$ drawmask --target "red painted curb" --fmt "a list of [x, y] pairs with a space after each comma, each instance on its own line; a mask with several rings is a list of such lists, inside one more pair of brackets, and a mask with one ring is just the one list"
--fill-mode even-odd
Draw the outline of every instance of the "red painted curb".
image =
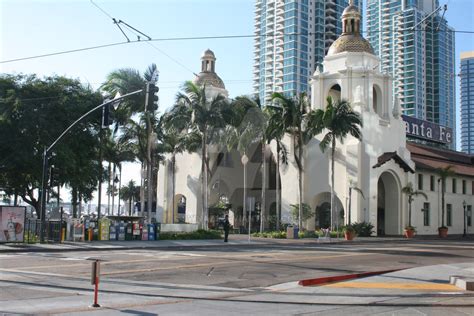
[[360, 278], [377, 275], [393, 272], [399, 271], [403, 269], [393, 269], [391, 270], [386, 270], [369, 272], [365, 272], [353, 274], [335, 276], [301, 280], [298, 283], [298, 285], [305, 286], [317, 285], [321, 285], [329, 283], [342, 281], [347, 280]]

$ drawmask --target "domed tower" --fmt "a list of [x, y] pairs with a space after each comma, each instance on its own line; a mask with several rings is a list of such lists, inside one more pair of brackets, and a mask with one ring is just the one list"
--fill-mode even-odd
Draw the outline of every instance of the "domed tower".
[[326, 98], [330, 96], [337, 100], [342, 99], [348, 100], [358, 112], [374, 112], [384, 120], [388, 120], [390, 112], [389, 99], [391, 102], [391, 80], [390, 76], [380, 73], [379, 68], [380, 59], [374, 54], [373, 49], [368, 41], [361, 36], [361, 15], [357, 7], [351, 1], [342, 14], [342, 33], [330, 47], [323, 63], [323, 70], [317, 69], [311, 79], [313, 107], [325, 108]]
[[357, 7], [353, 5], [353, 1], [350, 1], [350, 5], [344, 9], [342, 16], [342, 33], [337, 40], [333, 42], [328, 51], [327, 57], [333, 55], [343, 52], [366, 52], [374, 55], [373, 49], [368, 41], [361, 36], [360, 27], [361, 29], [361, 15]]
[[212, 50], [208, 49], [202, 54], [201, 60], [201, 71], [194, 80], [194, 84], [201, 86], [205, 85], [209, 95], [207, 96], [210, 97], [214, 96], [217, 94], [221, 94], [228, 98], [228, 93], [223, 82], [221, 78], [216, 74], [215, 69], [216, 58]]

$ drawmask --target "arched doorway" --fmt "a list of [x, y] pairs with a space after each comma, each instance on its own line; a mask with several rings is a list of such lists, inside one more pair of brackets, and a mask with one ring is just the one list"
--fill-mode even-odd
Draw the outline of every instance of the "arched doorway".
[[331, 209], [331, 205], [329, 202], [325, 202], [318, 206], [316, 208], [316, 227], [328, 229], [330, 227], [331, 221], [330, 215]]
[[377, 186], [378, 195], [377, 196], [377, 236], [392, 235], [396, 235], [400, 234], [400, 188], [396, 176], [389, 172], [383, 172], [379, 178]]
[[[313, 198], [314, 212], [314, 224], [315, 229], [322, 228], [330, 228], [331, 224], [331, 192], [322, 192], [317, 195]], [[344, 207], [340, 200], [336, 194], [335, 199], [335, 211], [333, 221], [334, 225], [339, 227], [344, 224], [344, 216], [345, 212]]]
[[177, 194], [176, 196], [175, 194], [175, 200], [174, 202], [176, 206], [176, 213], [174, 214], [174, 218], [173, 223], [185, 223], [186, 219], [186, 198], [185, 196], [181, 194]]

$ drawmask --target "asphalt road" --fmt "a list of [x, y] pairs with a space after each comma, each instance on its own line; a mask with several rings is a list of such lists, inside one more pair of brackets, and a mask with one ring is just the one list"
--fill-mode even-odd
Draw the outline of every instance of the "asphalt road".
[[[119, 313], [147, 315], [156, 314], [243, 314], [291, 314], [316, 313], [331, 310], [332, 314], [347, 314], [347, 310], [335, 304], [299, 304], [291, 297], [277, 291], [268, 290], [270, 286], [306, 279], [370, 271], [393, 269], [402, 269], [443, 264], [474, 262], [474, 243], [459, 241], [418, 241], [346, 244], [297, 244], [249, 245], [187, 248], [183, 250], [142, 250], [30, 253], [0, 254], [0, 312], [37, 313], [90, 313], [89, 306], [92, 302], [92, 287], [90, 283], [91, 259], [101, 259], [101, 295], [99, 300], [105, 308], [95, 311], [101, 314], [115, 314]], [[403, 304], [399, 306], [359, 306], [360, 298], [355, 298], [350, 314], [413, 314], [413, 310]], [[442, 313], [474, 315], [474, 309], [460, 305], [455, 307], [439, 307], [419, 306], [418, 312], [432, 314]], [[252, 297], [263, 292], [267, 295], [278, 296], [278, 304], [269, 304], [262, 301], [252, 302]]]

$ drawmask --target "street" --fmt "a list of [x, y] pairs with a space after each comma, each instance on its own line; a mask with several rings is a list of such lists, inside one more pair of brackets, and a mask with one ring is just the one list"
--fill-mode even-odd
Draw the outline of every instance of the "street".
[[[236, 244], [213, 246], [192, 246], [166, 250], [148, 249], [113, 251], [88, 251], [0, 253], [1, 313], [90, 313], [93, 296], [93, 286], [90, 281], [92, 259], [101, 259], [99, 304], [103, 307], [93, 310], [100, 314], [111, 314], [124, 313], [145, 315], [158, 314], [286, 314], [314, 313], [331, 310], [336, 314], [347, 314], [348, 309], [354, 314], [396, 313], [413, 314], [413, 307], [422, 313], [432, 314], [445, 313], [448, 309], [450, 314], [474, 315], [474, 293], [455, 291], [441, 283], [448, 280], [437, 280], [438, 285], [428, 290], [415, 289], [404, 293], [410, 297], [410, 303], [400, 302], [395, 290], [369, 290], [357, 285], [341, 294], [337, 287], [300, 287], [294, 281], [362, 272], [415, 268], [446, 264], [474, 263], [474, 245], [473, 241], [434, 240], [389, 241], [348, 243], [284, 242], [261, 244]], [[386, 296], [382, 304], [373, 304], [372, 298]], [[444, 297], [450, 305], [435, 303]]]

